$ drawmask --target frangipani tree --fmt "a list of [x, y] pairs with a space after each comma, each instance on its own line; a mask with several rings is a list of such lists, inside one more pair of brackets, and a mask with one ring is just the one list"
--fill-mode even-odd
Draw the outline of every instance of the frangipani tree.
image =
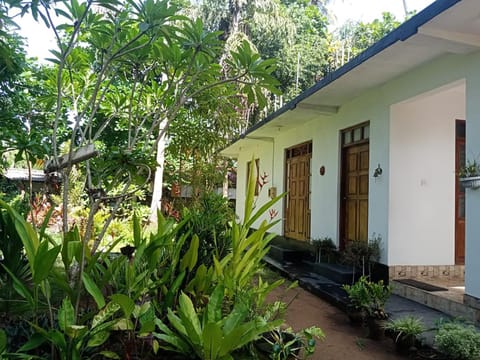
[[[270, 75], [274, 70], [274, 60], [262, 60], [246, 41], [226, 55], [226, 66], [222, 67], [218, 64], [224, 48], [218, 32], [206, 32], [201, 21], [185, 17], [176, 3], [163, 0], [127, 1], [103, 0], [80, 2], [76, 0], [52, 2], [35, 0], [21, 5], [21, 11], [31, 13], [35, 19], [41, 19], [55, 34], [58, 48], [52, 51], [52, 61], [56, 70], [50, 81], [51, 90], [55, 97], [51, 108], [54, 113], [51, 162], [51, 169], [61, 171], [63, 180], [63, 231], [68, 232], [68, 190], [69, 176], [80, 147], [95, 145], [96, 150], [84, 155], [85, 185], [90, 209], [83, 238], [84, 247], [93, 240], [91, 251], [95, 252], [101, 238], [121, 203], [134, 194], [136, 189], [149, 183], [152, 171], [156, 167], [151, 212], [155, 214], [160, 205], [165, 142], [165, 138], [172, 123], [182, 118], [179, 114], [190, 109], [199, 109], [224, 103], [230, 109], [242, 98], [263, 108], [266, 104], [263, 89], [276, 92], [276, 80]], [[95, 236], [92, 232], [95, 212], [102, 206], [111, 206], [111, 216], [105, 223], [101, 232]], [[61, 157], [60, 146], [68, 138], [69, 150]]]

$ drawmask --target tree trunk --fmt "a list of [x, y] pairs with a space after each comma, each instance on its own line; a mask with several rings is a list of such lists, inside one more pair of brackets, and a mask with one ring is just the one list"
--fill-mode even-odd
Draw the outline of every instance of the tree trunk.
[[231, 0], [229, 4], [229, 6], [231, 14], [231, 21], [230, 28], [229, 28], [227, 36], [230, 37], [234, 34], [238, 32], [240, 27], [241, 11], [241, 5], [239, 0]]
[[402, 0], [403, 2], [404, 11], [405, 15], [405, 19], [408, 15], [408, 11], [407, 7], [406, 0]]
[[224, 168], [228, 169], [227, 170], [224, 177], [223, 181], [222, 194], [224, 198], [228, 199], [229, 197], [229, 192], [228, 194], [229, 186], [229, 177], [228, 164], [226, 160], [224, 160], [223, 163]]
[[161, 203], [163, 192], [163, 176], [165, 156], [166, 138], [166, 133], [163, 128], [166, 126], [167, 120], [163, 120], [160, 126], [160, 137], [157, 146], [156, 161], [157, 165], [154, 178], [152, 199], [150, 209], [150, 222], [156, 225], [157, 221], [157, 211], [161, 210]]

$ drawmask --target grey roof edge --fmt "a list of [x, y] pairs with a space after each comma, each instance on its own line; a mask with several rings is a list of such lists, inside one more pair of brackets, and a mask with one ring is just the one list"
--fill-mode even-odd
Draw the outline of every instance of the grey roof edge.
[[299, 103], [321, 89], [332, 83], [339, 78], [357, 67], [369, 59], [378, 54], [398, 41], [404, 41], [417, 33], [418, 28], [434, 18], [462, 0], [437, 0], [428, 6], [381, 39], [372, 45], [350, 61], [336, 70], [325, 75], [322, 79], [312, 86], [284, 105], [283, 107], [272, 113], [262, 120], [249, 128], [226, 146], [225, 149], [244, 138], [249, 134], [273, 120], [287, 111], [295, 109], [298, 103]]

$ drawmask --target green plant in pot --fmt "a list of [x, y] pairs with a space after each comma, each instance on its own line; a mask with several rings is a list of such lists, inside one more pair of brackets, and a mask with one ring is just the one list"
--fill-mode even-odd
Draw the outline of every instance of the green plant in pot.
[[385, 310], [385, 305], [392, 292], [392, 289], [390, 285], [386, 286], [383, 281], [375, 282], [370, 281], [366, 276], [362, 276], [356, 283], [350, 286], [344, 284], [344, 289], [346, 290], [351, 302], [352, 306], [357, 308], [363, 310], [369, 330], [369, 336], [373, 339], [381, 340], [384, 336], [384, 328], [388, 315]]
[[273, 360], [305, 359], [311, 356], [315, 352], [316, 339], [323, 340], [325, 336], [322, 330], [318, 327], [312, 326], [295, 333], [291, 328], [285, 329], [277, 328], [263, 336], [260, 342], [257, 342], [257, 346], [261, 352], [269, 354], [269, 358]]
[[395, 341], [395, 345], [397, 352], [406, 355], [416, 350], [415, 346], [419, 335], [423, 333], [426, 330], [424, 325], [420, 318], [413, 316], [409, 315], [396, 319], [387, 322], [385, 326], [385, 330], [389, 332], [393, 335], [393, 340]]
[[349, 299], [349, 303], [347, 305], [347, 314], [350, 320], [354, 324], [359, 324], [363, 323], [366, 317], [366, 310], [370, 302], [370, 296], [367, 287], [367, 283], [368, 281], [366, 276], [362, 276], [358, 281], [351, 285], [343, 285], [342, 287], [346, 292]]
[[471, 188], [476, 189], [480, 187], [480, 164], [475, 160], [467, 160], [465, 165], [459, 168], [458, 174], [460, 182], [464, 188]]
[[325, 261], [328, 263], [330, 262], [337, 248], [333, 241], [330, 237], [322, 237], [324, 238], [312, 239], [311, 244], [313, 245], [315, 253], [315, 262], [320, 263]]
[[467, 178], [480, 176], [480, 164], [475, 160], [467, 160], [465, 165], [461, 167], [460, 168], [458, 174], [460, 178]]
[[386, 320], [388, 319], [388, 315], [385, 310], [385, 305], [392, 292], [391, 285], [385, 286], [382, 280], [378, 282], [367, 281], [367, 288], [370, 298], [370, 302], [366, 310], [367, 312], [367, 322], [369, 330], [369, 337], [373, 339], [379, 340], [384, 337]]

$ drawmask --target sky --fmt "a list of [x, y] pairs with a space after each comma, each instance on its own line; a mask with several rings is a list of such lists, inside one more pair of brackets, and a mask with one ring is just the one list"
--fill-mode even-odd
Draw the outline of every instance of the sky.
[[[348, 20], [355, 20], [368, 22], [381, 17], [382, 12], [391, 12], [400, 20], [404, 20], [404, 11], [403, 0], [330, 0], [329, 10], [334, 18], [334, 22], [332, 23], [331, 30], [338, 26], [340, 26]], [[48, 50], [55, 47], [54, 39], [51, 30], [44, 27], [26, 16], [25, 18], [15, 20], [21, 28], [20, 34], [27, 38], [28, 45], [27, 52], [29, 56], [36, 57], [42, 60], [50, 55]], [[420, 11], [435, 0], [405, 0], [408, 11]]]
[[[405, 16], [404, 5], [403, 0], [331, 0], [329, 9], [336, 19], [334, 26], [335, 25], [339, 26], [343, 24], [348, 20], [356, 20], [369, 22], [381, 17], [382, 12], [389, 12], [395, 15], [398, 20], [403, 20]], [[431, 4], [435, 0], [405, 0], [407, 11], [415, 11], [419, 12], [427, 6]]]

